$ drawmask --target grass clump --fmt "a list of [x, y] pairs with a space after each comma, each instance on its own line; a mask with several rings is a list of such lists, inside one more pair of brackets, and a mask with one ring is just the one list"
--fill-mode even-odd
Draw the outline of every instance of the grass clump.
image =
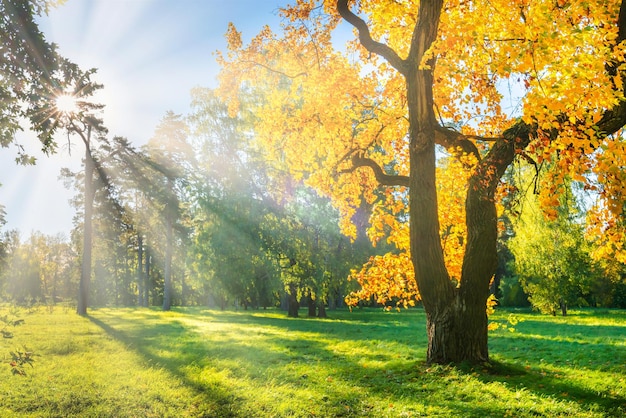
[[[225, 312], [196, 308], [180, 308], [167, 313], [151, 309], [103, 309], [93, 310], [87, 318], [57, 309], [36, 311], [26, 316], [24, 325], [9, 343], [28, 345], [38, 356], [34, 367], [25, 377], [13, 376], [0, 380], [0, 391], [6, 394], [0, 403], [0, 416], [187, 417], [412, 417], [423, 416], [504, 417], [592, 417], [619, 416], [626, 413], [626, 314], [620, 311], [577, 311], [565, 318], [546, 317], [524, 311], [513, 313], [518, 321], [515, 332], [503, 328], [491, 333], [490, 343], [493, 363], [482, 367], [425, 365], [426, 336], [424, 311], [417, 309], [396, 313], [371, 310], [331, 312], [332, 319], [292, 319], [277, 311]], [[496, 312], [494, 320], [505, 321], [512, 312]], [[4, 340], [1, 353], [10, 350]]]

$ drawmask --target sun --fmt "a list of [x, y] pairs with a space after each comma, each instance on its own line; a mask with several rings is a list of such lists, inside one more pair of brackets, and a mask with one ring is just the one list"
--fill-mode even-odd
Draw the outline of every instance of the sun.
[[67, 114], [72, 114], [77, 113], [79, 109], [76, 97], [70, 94], [65, 93], [56, 97], [55, 102], [55, 107], [60, 113]]

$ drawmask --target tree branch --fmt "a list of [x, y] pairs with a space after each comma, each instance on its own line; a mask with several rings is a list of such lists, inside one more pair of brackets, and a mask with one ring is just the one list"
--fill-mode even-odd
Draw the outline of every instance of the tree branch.
[[372, 159], [365, 157], [361, 154], [357, 154], [352, 157], [352, 167], [339, 171], [338, 174], [346, 173], [350, 173], [361, 167], [369, 167], [373, 172], [380, 185], [389, 186], [398, 186], [409, 187], [409, 177], [401, 175], [390, 175], [385, 173], [379, 164]]
[[[462, 134], [445, 127], [437, 126], [435, 130], [435, 143], [436, 143], [444, 147], [449, 151], [456, 155], [460, 154], [473, 154], [479, 162], [481, 160], [481, 156], [475, 144], [470, 141], [468, 136]], [[473, 138], [481, 140], [482, 138], [473, 136]]]
[[357, 29], [359, 36], [359, 40], [362, 46], [366, 48], [369, 52], [374, 53], [384, 58], [397, 70], [402, 74], [406, 76], [408, 70], [406, 61], [401, 58], [395, 51], [386, 44], [376, 41], [372, 38], [366, 22], [351, 11], [348, 6], [348, 0], [337, 0], [337, 9], [341, 17]]

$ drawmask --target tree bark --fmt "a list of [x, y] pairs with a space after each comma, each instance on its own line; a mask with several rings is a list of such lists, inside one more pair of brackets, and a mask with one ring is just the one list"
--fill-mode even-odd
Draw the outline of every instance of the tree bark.
[[[419, 69], [424, 55], [436, 37], [442, 1], [420, 2], [419, 20], [414, 32], [406, 75], [407, 96], [409, 116], [410, 160], [410, 215], [411, 253], [416, 279], [426, 313], [428, 338], [427, 361], [431, 363], [483, 362], [488, 360], [486, 304], [489, 280], [484, 278], [484, 274], [490, 267], [477, 268], [472, 280], [472, 284], [479, 284], [478, 290], [470, 285], [457, 288], [451, 282], [446, 268], [441, 244], [436, 179], [436, 162], [435, 143], [437, 124], [434, 113], [432, 69], [436, 63], [431, 59], [425, 68]], [[492, 202], [493, 212], [483, 213], [485, 205], [475, 205], [473, 199], [468, 198], [468, 222], [481, 222], [488, 219], [495, 222], [495, 207]], [[493, 236], [481, 237], [469, 234], [468, 241], [473, 238], [477, 245]], [[477, 258], [467, 265], [472, 266], [485, 260]], [[487, 246], [485, 254], [489, 253], [491, 246]]]

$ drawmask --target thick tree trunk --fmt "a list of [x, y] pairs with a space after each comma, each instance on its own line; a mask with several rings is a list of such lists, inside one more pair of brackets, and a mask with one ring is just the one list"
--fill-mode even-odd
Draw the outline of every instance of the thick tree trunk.
[[458, 363], [463, 362], [478, 363], [488, 361], [487, 330], [487, 318], [485, 305], [474, 300], [463, 300], [458, 295], [452, 303], [435, 314], [427, 314], [427, 330], [428, 338], [427, 361], [431, 363]]
[[[92, 220], [94, 193], [93, 175], [94, 171], [94, 162], [91, 155], [88, 139], [84, 145], [86, 145], [85, 158], [84, 199], [83, 250], [77, 307], [77, 314], [86, 316], [87, 312], [90, 280], [91, 276], [92, 252]], [[89, 140], [91, 128], [89, 126], [87, 136]]]
[[[459, 289], [452, 285], [445, 267], [439, 234], [439, 228], [434, 169], [435, 160], [434, 145], [431, 149], [417, 154], [416, 165], [411, 176], [414, 180], [411, 185], [411, 223], [412, 257], [418, 286], [427, 315], [427, 326], [428, 338], [427, 361], [431, 363], [454, 363], [465, 362], [478, 363], [488, 361], [486, 302], [489, 294], [489, 280], [495, 269], [495, 265], [490, 266], [489, 260], [495, 260], [495, 238], [486, 236], [472, 244], [468, 242], [466, 251], [474, 255], [473, 247], [482, 245], [483, 253], [466, 260], [463, 278]], [[492, 219], [494, 230], [496, 226], [495, 219]]]
[[[438, 126], [433, 111], [434, 105], [432, 92], [434, 59], [427, 63], [430, 68], [420, 67], [424, 54], [436, 37], [442, 1], [420, 2], [419, 21], [413, 35], [409, 65], [406, 70], [407, 96], [409, 115], [410, 159], [410, 181], [411, 253], [416, 279], [426, 313], [428, 338], [427, 361], [433, 363], [483, 362], [488, 360], [486, 304], [489, 280], [496, 266], [489, 263], [483, 267], [484, 255], [495, 260], [495, 237], [490, 233], [484, 239], [476, 235], [477, 230], [468, 232], [468, 242], [466, 250], [470, 249], [469, 258], [465, 258], [463, 275], [460, 287], [455, 287], [450, 280], [445, 264], [441, 245], [436, 182], [435, 134]], [[485, 204], [474, 205], [474, 195], [468, 195], [467, 222], [493, 222], [479, 231], [496, 231], [495, 206], [484, 214]], [[481, 243], [486, 245], [483, 251], [476, 255]]]

